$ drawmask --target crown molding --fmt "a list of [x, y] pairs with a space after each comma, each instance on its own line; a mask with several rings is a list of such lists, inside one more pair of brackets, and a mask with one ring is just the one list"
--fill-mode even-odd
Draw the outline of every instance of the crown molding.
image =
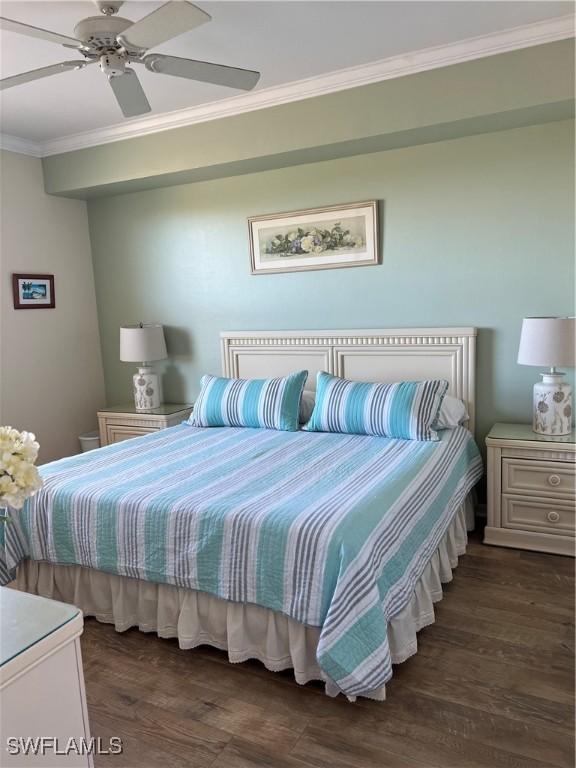
[[0, 149], [16, 153], [27, 155], [34, 157], [42, 157], [43, 148], [41, 144], [11, 135], [5, 134], [0, 134]]
[[12, 136], [0, 135], [0, 146], [11, 151], [43, 157], [157, 133], [315, 97], [370, 84], [512, 51], [575, 37], [575, 15], [567, 15], [443, 45], [432, 47], [312, 77], [193, 107], [127, 121], [113, 126], [83, 132], [43, 142], [34, 142]]

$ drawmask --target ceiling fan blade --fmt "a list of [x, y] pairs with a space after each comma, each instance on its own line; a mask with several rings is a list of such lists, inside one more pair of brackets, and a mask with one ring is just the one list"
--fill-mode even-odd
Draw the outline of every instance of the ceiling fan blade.
[[109, 78], [109, 82], [124, 116], [131, 117], [143, 114], [151, 111], [150, 105], [134, 70], [127, 68], [122, 75], [114, 76]]
[[17, 33], [31, 37], [34, 37], [74, 48], [86, 48], [85, 44], [78, 39], [26, 24], [3, 17], [0, 17], [0, 29]]
[[70, 70], [84, 68], [89, 62], [79, 60], [77, 61], [67, 61], [8, 77], [0, 80], [0, 91], [29, 82]]
[[171, 75], [244, 90], [250, 90], [255, 87], [260, 77], [260, 72], [189, 59], [159, 54], [149, 54], [143, 58], [144, 65], [152, 72]]
[[138, 21], [118, 35], [117, 40], [130, 50], [146, 50], [156, 46], [172, 38], [189, 31], [211, 20], [210, 15], [186, 0], [172, 0]]

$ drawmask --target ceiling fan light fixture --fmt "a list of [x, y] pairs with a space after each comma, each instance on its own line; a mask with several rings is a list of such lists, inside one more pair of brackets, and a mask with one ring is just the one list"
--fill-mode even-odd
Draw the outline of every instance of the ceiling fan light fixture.
[[116, 16], [124, 0], [94, 0], [102, 15], [82, 19], [75, 25], [74, 38], [0, 16], [0, 28], [59, 44], [67, 48], [76, 48], [85, 60], [61, 63], [0, 79], [0, 90], [26, 84], [71, 69], [81, 69], [89, 64], [98, 63], [101, 70], [106, 76], [124, 116], [134, 117], [152, 110], [135, 72], [128, 66], [131, 62], [145, 66], [150, 72], [243, 90], [250, 90], [256, 86], [260, 76], [259, 72], [225, 65], [154, 53], [146, 55], [149, 49], [211, 21], [210, 15], [187, 0], [169, 0], [136, 22]]

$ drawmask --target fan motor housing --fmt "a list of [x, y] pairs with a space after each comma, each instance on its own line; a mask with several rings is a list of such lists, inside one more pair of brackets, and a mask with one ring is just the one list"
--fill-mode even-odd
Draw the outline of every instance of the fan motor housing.
[[103, 16], [89, 17], [80, 21], [76, 26], [74, 30], [75, 36], [83, 42], [99, 50], [105, 51], [108, 50], [112, 51], [121, 48], [115, 37], [134, 23], [130, 20], [114, 16]]
[[101, 70], [108, 78], [123, 75], [126, 70], [126, 65], [127, 61], [126, 57], [120, 54], [110, 53], [101, 54], [99, 61], [99, 65]]

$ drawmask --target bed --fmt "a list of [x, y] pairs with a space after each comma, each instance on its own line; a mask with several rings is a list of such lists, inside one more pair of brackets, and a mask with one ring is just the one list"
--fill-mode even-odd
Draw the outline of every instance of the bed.
[[78, 604], [86, 614], [113, 623], [121, 631], [133, 626], [165, 636], [177, 636], [183, 649], [205, 643], [227, 649], [231, 662], [257, 658], [273, 671], [292, 667], [297, 681], [324, 680], [327, 693], [383, 699], [393, 667], [416, 651], [416, 632], [434, 619], [433, 607], [466, 545], [466, 530], [471, 518], [470, 493], [483, 470], [473, 438], [475, 330], [462, 328], [308, 333], [227, 333], [222, 335], [223, 374], [245, 378], [282, 375], [303, 367], [310, 371], [309, 385], [313, 386], [316, 371], [324, 370], [352, 379], [376, 381], [429, 378], [447, 378], [451, 393], [465, 401], [470, 415], [468, 426], [442, 431], [439, 443], [353, 435], [232, 428], [197, 428], [186, 424], [43, 466], [44, 487], [6, 529], [2, 565], [5, 580], [15, 575], [18, 588]]

